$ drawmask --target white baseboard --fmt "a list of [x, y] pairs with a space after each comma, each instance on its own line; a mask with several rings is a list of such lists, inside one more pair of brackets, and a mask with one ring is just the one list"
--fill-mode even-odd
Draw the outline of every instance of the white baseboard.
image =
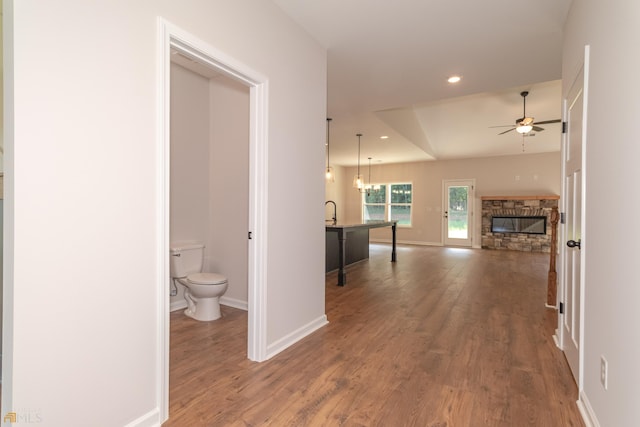
[[273, 343], [267, 346], [267, 355], [266, 360], [271, 358], [305, 337], [329, 323], [325, 314], [320, 317], [301, 327]]
[[159, 408], [156, 408], [151, 411], [143, 415], [129, 423], [124, 426], [127, 427], [160, 427], [162, 423], [162, 420], [160, 420], [160, 412]]
[[[427, 246], [442, 247], [445, 245], [441, 242], [431, 242], [421, 241], [401, 240], [397, 240], [397, 244], [413, 245], [420, 246]], [[370, 238], [370, 243], [382, 243], [391, 244], [393, 240], [389, 239]], [[474, 249], [482, 249], [481, 245], [472, 245], [471, 248]]]
[[176, 311], [178, 310], [187, 308], [187, 304], [186, 300], [182, 299], [176, 301], [174, 301], [170, 303], [170, 312]]
[[559, 340], [558, 335], [556, 332], [552, 337], [555, 344], [558, 349], [562, 350]]
[[239, 309], [246, 311], [248, 311], [248, 303], [249, 302], [223, 296], [220, 299], [220, 304]]
[[[415, 241], [401, 240], [397, 240], [396, 243], [399, 244], [415, 245], [422, 246], [442, 246], [444, 245], [440, 242], [433, 242]], [[370, 238], [370, 242], [373, 243], [384, 243], [391, 244], [393, 240], [389, 239], [382, 239]]]
[[[246, 311], [248, 311], [248, 304], [247, 302], [223, 296], [220, 299], [220, 304], [239, 309]], [[170, 310], [171, 312], [187, 308], [186, 300], [183, 299], [172, 302], [170, 305]]]
[[600, 424], [592, 407], [584, 391], [581, 391], [579, 395], [579, 400], [576, 402], [580, 413], [586, 426], [587, 427], [600, 427]]

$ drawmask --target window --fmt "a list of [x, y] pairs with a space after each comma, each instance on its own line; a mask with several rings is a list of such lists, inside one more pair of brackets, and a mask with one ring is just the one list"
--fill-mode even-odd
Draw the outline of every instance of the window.
[[380, 184], [380, 189], [363, 193], [363, 222], [382, 220], [398, 220], [398, 225], [411, 226], [412, 188], [412, 184], [408, 183], [402, 183], [400, 184]]

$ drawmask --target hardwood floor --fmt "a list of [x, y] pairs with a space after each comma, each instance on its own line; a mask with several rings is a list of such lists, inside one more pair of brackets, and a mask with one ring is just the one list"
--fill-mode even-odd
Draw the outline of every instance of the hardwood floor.
[[346, 287], [336, 287], [337, 273], [326, 275], [326, 311], [330, 324], [266, 362], [257, 363], [246, 360], [247, 312], [223, 306], [223, 319], [208, 323], [196, 322], [179, 312], [171, 313], [170, 388], [170, 418], [163, 426], [448, 426], [583, 426], [576, 404], [577, 390], [563, 355], [555, 346], [551, 337], [556, 326], [556, 312], [545, 307], [549, 255], [499, 251], [409, 246], [398, 246], [398, 263], [389, 263], [389, 246], [371, 244], [371, 258], [348, 268]]

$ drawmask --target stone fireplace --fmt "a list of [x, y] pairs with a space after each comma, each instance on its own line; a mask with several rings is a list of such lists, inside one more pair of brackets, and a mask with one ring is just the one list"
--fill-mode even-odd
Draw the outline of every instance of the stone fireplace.
[[[552, 208], [558, 208], [559, 195], [549, 195], [545, 196], [482, 196], [482, 240], [481, 245], [483, 249], [508, 250], [549, 253], [551, 248], [551, 238], [552, 232], [550, 219]], [[520, 224], [530, 224], [533, 218], [546, 219], [544, 232], [540, 232], [540, 228], [536, 228], [534, 233], [530, 227], [520, 227]], [[517, 232], [506, 231], [505, 221], [497, 219], [509, 218], [509, 228], [513, 223]], [[492, 231], [493, 230], [500, 230], [500, 232]]]

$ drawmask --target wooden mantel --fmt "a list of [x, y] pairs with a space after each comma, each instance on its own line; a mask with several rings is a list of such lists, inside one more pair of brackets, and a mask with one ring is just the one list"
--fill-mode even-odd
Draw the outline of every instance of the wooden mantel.
[[526, 196], [481, 196], [481, 200], [559, 200], [561, 196], [557, 195], [530, 195]]

